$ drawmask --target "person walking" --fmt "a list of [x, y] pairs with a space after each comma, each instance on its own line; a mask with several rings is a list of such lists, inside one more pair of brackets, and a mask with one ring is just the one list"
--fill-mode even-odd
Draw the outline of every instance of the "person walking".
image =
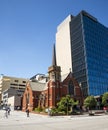
[[29, 109], [28, 108], [26, 109], [27, 117], [29, 117]]
[[5, 117], [8, 118], [8, 108], [6, 104], [5, 111]]
[[10, 107], [8, 107], [8, 115], [10, 115], [10, 111], [11, 111]]

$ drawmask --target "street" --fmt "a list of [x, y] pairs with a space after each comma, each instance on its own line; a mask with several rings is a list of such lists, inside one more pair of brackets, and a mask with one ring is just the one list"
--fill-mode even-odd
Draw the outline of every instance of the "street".
[[50, 117], [46, 115], [41, 115], [30, 113], [30, 117], [27, 117], [26, 113], [25, 112], [17, 111], [12, 111], [8, 117], [9, 118], [4, 117], [5, 110], [0, 110], [0, 130], [108, 130], [108, 115], [104, 115], [92, 116], [85, 115], [81, 116], [60, 116]]

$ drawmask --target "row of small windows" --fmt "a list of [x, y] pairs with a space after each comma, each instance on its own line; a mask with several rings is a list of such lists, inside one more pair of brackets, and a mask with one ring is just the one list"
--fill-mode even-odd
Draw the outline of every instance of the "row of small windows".
[[87, 28], [88, 27], [92, 29], [93, 27], [93, 29], [99, 31], [97, 32], [101, 32], [101, 34], [106, 33], [108, 34], [108, 29], [104, 26], [101, 24], [97, 22], [97, 23], [87, 17], [84, 16], [83, 18], [84, 26], [85, 24]]
[[91, 75], [91, 77], [89, 74], [89, 81], [92, 82], [97, 83], [95, 84], [99, 83], [102, 84], [107, 84], [108, 86], [108, 82], [107, 78], [105, 79], [104, 77], [96, 76]]
[[78, 51], [77, 53], [73, 53], [73, 57], [78, 58], [83, 56], [84, 55], [84, 51], [82, 50]]
[[88, 68], [88, 75], [94, 76], [101, 77], [108, 79], [108, 72], [104, 70], [104, 71], [100, 69], [96, 68], [97, 69], [92, 68]]
[[87, 45], [86, 47], [87, 51], [87, 53], [94, 54], [94, 55], [97, 54], [101, 56], [108, 56], [107, 52], [108, 54], [108, 50], [105, 48], [108, 48], [108, 47], [104, 48], [100, 47], [102, 46], [95, 47], [95, 45], [89, 45], [91, 46]]
[[[19, 80], [14, 80], [14, 82], [19, 82]], [[26, 81], [22, 81], [22, 83], [26, 83]]]
[[106, 53], [107, 54], [102, 53], [98, 53], [100, 52], [94, 49], [93, 50], [91, 49], [90, 48], [88, 52], [87, 50], [87, 56], [93, 58], [93, 59], [104, 60], [107, 62], [108, 60], [108, 54]]
[[[108, 68], [102, 68], [102, 67], [95, 65], [94, 66], [93, 65], [90, 65], [88, 66], [88, 70], [93, 70], [91, 72], [93, 71], [93, 72], [96, 72], [96, 71], [98, 72], [98, 71], [103, 72], [103, 75], [104, 73], [107, 73], [107, 75], [108, 75]], [[106, 75], [105, 75], [106, 76]], [[108, 77], [108, 76], [107, 76]]]
[[72, 62], [72, 66], [75, 67], [79, 66], [80, 65], [85, 64], [85, 60], [84, 59], [82, 60], [72, 60], [75, 62]]
[[80, 42], [82, 45], [82, 37], [80, 36], [78, 36], [73, 38], [72, 36], [72, 47], [75, 43], [75, 45], [79, 45]]
[[[103, 62], [102, 60], [98, 60], [96, 63], [96, 60], [86, 60], [88, 61], [87, 64], [87, 68], [93, 70], [93, 71], [96, 70], [104, 72], [107, 72], [108, 74], [108, 62]], [[90, 59], [90, 58], [89, 57], [89, 59]]]
[[101, 77], [108, 78], [108, 72], [104, 71], [101, 69], [97, 69], [97, 68], [93, 70], [92, 68], [88, 68], [88, 75]]
[[92, 94], [95, 95], [100, 95], [107, 91], [108, 91], [108, 86], [103, 84], [97, 84], [93, 82], [91, 83], [90, 84], [89, 91], [92, 96]]
[[108, 60], [108, 53], [107, 55], [108, 52], [105, 54], [101, 52], [99, 54], [99, 51], [94, 49], [93, 50], [91, 49], [88, 50], [87, 48], [87, 53], [86, 53], [88, 58], [89, 57], [90, 57], [94, 59], [103, 60], [104, 57], [104, 60], [108, 61], [107, 58]]
[[94, 82], [90, 82], [89, 84], [90, 88], [95, 89], [107, 89], [108, 87], [108, 85], [104, 83]]
[[72, 48], [72, 52], [73, 54], [76, 53], [74, 54], [81, 52], [79, 51], [83, 51], [83, 46], [77, 46], [76, 48]]
[[108, 39], [108, 35], [103, 37], [100, 33], [100, 35], [94, 34], [92, 32], [88, 32], [88, 31], [84, 33], [85, 35], [85, 40], [88, 41], [90, 42], [88, 43], [97, 43], [101, 45], [104, 43], [106, 43], [106, 45], [108, 45], [108, 41], [107, 43]]
[[[87, 53], [87, 58], [92, 60], [90, 61], [93, 62], [93, 61], [97, 63], [98, 65], [98, 63], [101, 64], [106, 63], [104, 64], [108, 64], [108, 58], [97, 54], [93, 54], [93, 52], [90, 56], [90, 53]], [[103, 62], [103, 63], [102, 63], [102, 62]]]
[[81, 24], [81, 19], [80, 15], [77, 16], [72, 19], [72, 24], [70, 25], [74, 28], [75, 27], [77, 27], [77, 25]]
[[90, 94], [88, 95], [94, 95], [94, 96], [98, 95], [102, 95], [105, 91], [106, 92], [105, 90], [101, 89], [94, 89], [90, 88], [89, 92]]
[[18, 84], [12, 83], [9, 85], [16, 86], [21, 86], [25, 87], [26, 86], [22, 84]]
[[103, 59], [99, 58], [97, 59], [90, 56], [88, 58], [87, 56], [87, 61], [88, 65], [95, 65], [103, 67], [103, 68], [100, 69], [107, 68], [108, 68], [108, 59], [107, 59], [103, 57]]
[[[90, 37], [87, 38], [87, 35], [85, 38], [86, 45], [85, 43], [86, 47], [90, 47], [88, 48], [92, 47], [91, 48], [95, 47], [96, 48], [99, 50], [107, 51], [106, 48], [108, 48], [108, 40], [104, 41], [100, 41], [98, 37], [98, 39], [94, 39]], [[96, 49], [95, 48], [95, 50], [96, 50]]]
[[73, 63], [77, 62], [76, 61], [82, 62], [86, 59], [85, 58], [82, 54], [81, 56], [76, 58], [74, 55], [74, 57], [72, 56]]
[[74, 51], [80, 48], [83, 49], [83, 47], [82, 40], [77, 41], [77, 40], [76, 38], [76, 42], [72, 42], [72, 51]]
[[85, 68], [85, 64], [79, 64], [74, 66], [73, 67], [73, 71], [75, 71], [80, 70]]
[[[101, 46], [103, 43], [103, 47], [104, 46], [103, 42], [104, 44], [107, 40], [108, 42], [108, 28], [106, 32], [106, 29], [103, 29], [103, 31], [100, 27], [100, 26], [96, 28], [94, 28], [90, 26], [86, 25], [89, 23], [87, 21], [84, 25], [84, 32], [86, 37], [85, 37], [87, 41], [91, 41], [91, 44], [94, 40], [96, 44], [97, 42], [99, 44], [100, 42]], [[91, 24], [93, 26], [96, 24]]]
[[84, 26], [84, 34], [85, 34], [92, 37], [93, 38], [97, 38], [95, 39], [99, 38], [100, 41], [104, 41], [108, 39], [108, 37], [107, 39], [108, 34], [104, 32], [102, 33], [100, 30], [98, 31], [93, 28], [91, 28], [87, 26], [88, 27]]
[[[87, 59], [88, 63], [87, 61], [89, 67], [89, 64], [91, 66], [92, 64], [93, 67], [99, 65], [99, 68], [103, 67], [104, 68], [108, 68], [108, 60], [104, 58], [103, 59], [101, 58], [96, 59], [95, 57], [94, 59], [91, 57], [87, 57]], [[94, 63], [94, 64], [93, 65], [93, 63]]]
[[75, 38], [79, 36], [81, 36], [82, 32], [82, 28], [79, 28], [74, 30], [72, 29], [71, 33], [73, 38]]
[[82, 82], [87, 82], [87, 77], [84, 73], [83, 75], [73, 74], [76, 76], [74, 76], [79, 83]]
[[87, 34], [86, 36], [85, 34], [85, 40], [87, 45], [94, 45], [98, 47], [102, 47], [103, 48], [108, 47], [108, 39], [105, 40], [105, 39], [98, 37], [92, 37], [92, 36]]

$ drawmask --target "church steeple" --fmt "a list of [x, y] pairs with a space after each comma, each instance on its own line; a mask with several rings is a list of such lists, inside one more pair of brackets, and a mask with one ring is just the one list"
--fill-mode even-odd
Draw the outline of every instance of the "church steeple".
[[55, 43], [53, 46], [53, 53], [52, 57], [53, 55], [52, 60], [52, 66], [57, 66], [56, 61], [56, 54], [55, 47]]
[[60, 66], [57, 66], [56, 60], [56, 56], [55, 43], [53, 46], [53, 53], [52, 62], [52, 66], [49, 67], [48, 70], [50, 80], [56, 81], [60, 81], [61, 79], [61, 70]]

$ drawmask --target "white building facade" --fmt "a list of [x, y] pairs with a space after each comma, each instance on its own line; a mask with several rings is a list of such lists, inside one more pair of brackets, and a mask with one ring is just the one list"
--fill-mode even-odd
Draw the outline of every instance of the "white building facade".
[[71, 48], [71, 41], [70, 28], [70, 24], [72, 17], [70, 14], [57, 28], [56, 39], [56, 55], [57, 65], [60, 66], [61, 66], [61, 75], [65, 75], [65, 74], [69, 73], [70, 69], [71, 69], [72, 72], [72, 63]]

